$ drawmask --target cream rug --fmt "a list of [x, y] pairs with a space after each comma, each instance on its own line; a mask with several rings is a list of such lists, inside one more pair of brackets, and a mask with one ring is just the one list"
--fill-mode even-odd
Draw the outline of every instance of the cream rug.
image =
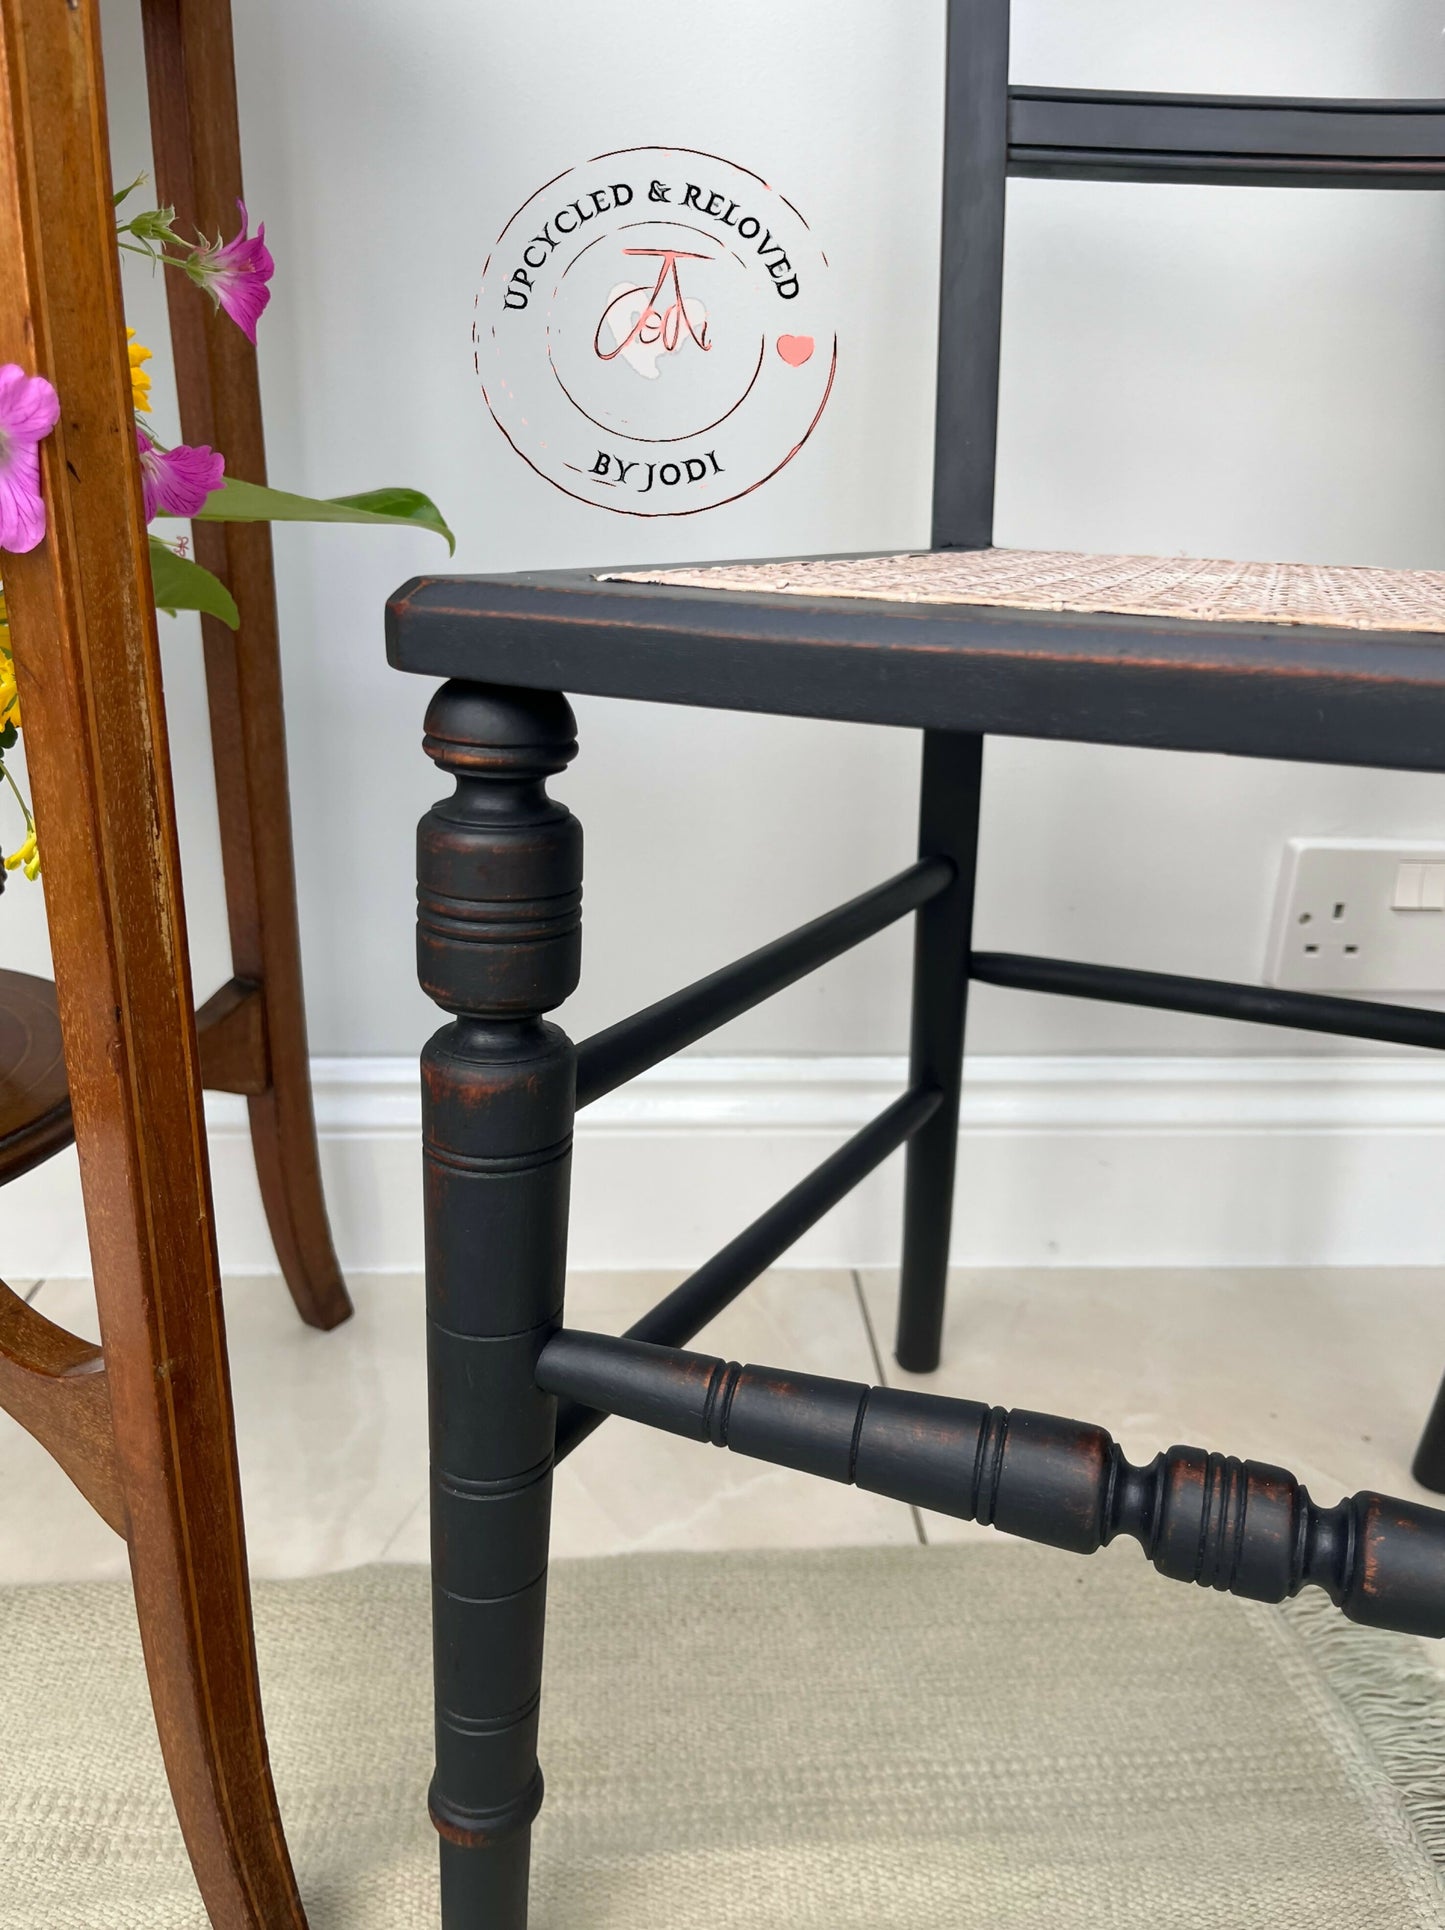
[[[1262, 1610], [1161, 1581], [1130, 1547], [1086, 1562], [1021, 1547], [966, 1547], [773, 1555], [645, 1556], [567, 1564], [555, 1570], [543, 1731], [549, 1799], [536, 1830], [533, 1930], [1175, 1930], [1402, 1930], [1445, 1925], [1445, 1893], [1430, 1847], [1445, 1848], [1445, 1717], [1440, 1684], [1420, 1643], [1353, 1630], [1324, 1605]], [[19, 1930], [205, 1930], [161, 1777], [126, 1590], [95, 1584], [0, 1592], [0, 1927]], [[423, 1810], [430, 1763], [426, 1575], [391, 1566], [257, 1589], [260, 1646], [278, 1782], [313, 1930], [419, 1930], [435, 1925], [433, 1838]]]

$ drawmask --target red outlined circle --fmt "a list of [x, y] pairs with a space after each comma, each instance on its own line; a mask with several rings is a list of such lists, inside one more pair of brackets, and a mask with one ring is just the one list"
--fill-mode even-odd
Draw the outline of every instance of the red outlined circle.
[[484, 400], [505, 440], [536, 474], [572, 498], [635, 517], [691, 515], [747, 496], [789, 464], [814, 434], [832, 392], [839, 358], [828, 263], [797, 207], [755, 172], [694, 148], [640, 147], [615, 150], [555, 175], [508, 220], [485, 262], [473, 326], [474, 358]]

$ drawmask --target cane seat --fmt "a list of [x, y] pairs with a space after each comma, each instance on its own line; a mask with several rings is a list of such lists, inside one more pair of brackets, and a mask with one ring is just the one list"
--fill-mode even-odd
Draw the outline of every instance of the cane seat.
[[1445, 572], [1434, 571], [1017, 550], [1000, 548], [764, 562], [609, 573], [604, 579], [720, 591], [876, 599], [898, 603], [965, 604], [1044, 611], [1159, 617], [1204, 621], [1297, 624], [1367, 631], [1445, 632]]

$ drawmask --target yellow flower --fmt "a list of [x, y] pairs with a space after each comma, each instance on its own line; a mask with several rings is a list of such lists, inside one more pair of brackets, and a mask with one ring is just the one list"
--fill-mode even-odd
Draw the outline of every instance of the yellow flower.
[[27, 879], [34, 881], [40, 872], [40, 861], [34, 824], [28, 826], [25, 841], [15, 852], [5, 857], [4, 866], [7, 871], [23, 867]]
[[137, 412], [150, 412], [151, 406], [149, 396], [151, 378], [143, 369], [142, 364], [152, 358], [152, 351], [135, 341], [135, 329], [127, 328], [128, 347], [133, 407]]
[[0, 733], [4, 732], [11, 722], [20, 727], [20, 713], [17, 687], [9, 641], [8, 616], [3, 587], [0, 587]]

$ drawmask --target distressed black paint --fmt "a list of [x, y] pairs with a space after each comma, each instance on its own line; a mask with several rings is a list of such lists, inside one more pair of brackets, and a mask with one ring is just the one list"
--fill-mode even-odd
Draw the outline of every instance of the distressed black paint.
[[562, 697], [450, 684], [428, 709], [426, 749], [458, 785], [419, 827], [419, 974], [426, 991], [457, 1018], [433, 1038], [423, 1057], [428, 1346], [431, 1417], [433, 1595], [437, 1766], [429, 1806], [440, 1837], [443, 1930], [522, 1930], [526, 1923], [530, 1823], [543, 1796], [537, 1749], [555, 1403], [535, 1386], [535, 1359], [562, 1316], [576, 1053], [566, 1035], [540, 1018], [574, 989], [579, 969], [581, 842], [577, 821], [545, 794], [545, 781], [574, 755], [574, 722]]
[[1179, 1445], [1136, 1468], [1103, 1428], [1060, 1417], [735, 1363], [629, 1340], [567, 1330], [550, 1339], [537, 1364], [538, 1383], [552, 1393], [683, 1436], [985, 1525], [1072, 1553], [1090, 1555], [1122, 1534], [1137, 1540], [1161, 1575], [1259, 1601], [1280, 1602], [1309, 1584], [1322, 1588], [1349, 1619], [1373, 1627], [1436, 1637], [1445, 1635], [1445, 1512], [1366, 1491], [1322, 1509], [1287, 1470]]

